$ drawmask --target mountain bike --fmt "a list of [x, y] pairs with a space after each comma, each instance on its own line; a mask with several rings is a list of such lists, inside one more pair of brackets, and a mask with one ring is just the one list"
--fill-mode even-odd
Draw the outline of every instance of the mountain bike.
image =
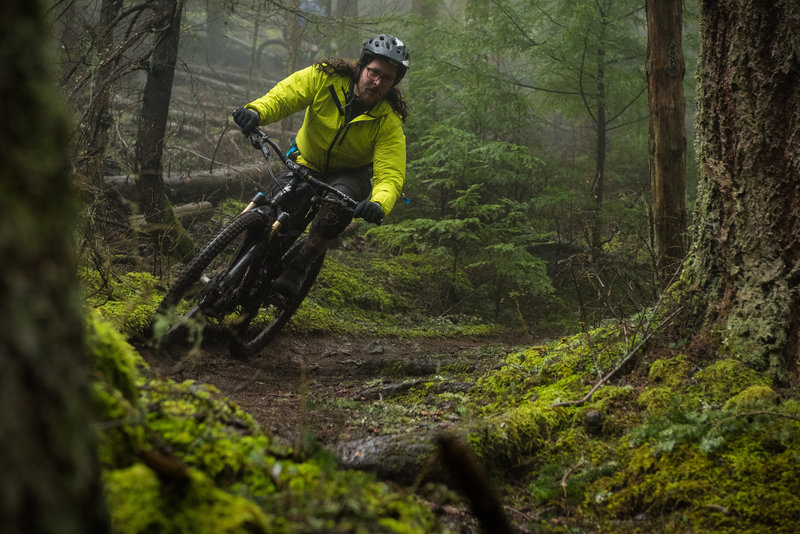
[[[199, 343], [204, 329], [216, 326], [227, 334], [229, 350], [233, 356], [241, 358], [255, 354], [272, 341], [297, 310], [316, 280], [324, 260], [324, 254], [310, 266], [297, 296], [288, 301], [272, 289], [272, 283], [281, 273], [284, 267], [301, 248], [304, 240], [303, 234], [323, 202], [335, 203], [353, 210], [357, 204], [355, 200], [314, 176], [312, 172], [289, 158], [265, 132], [258, 129], [248, 137], [254, 148], [261, 150], [274, 185], [269, 195], [259, 191], [245, 209], [212, 238], [197, 256], [193, 258], [170, 287], [158, 307], [151, 326], [151, 333], [157, 344], [189, 340]], [[285, 168], [276, 175], [270, 164], [270, 154], [276, 154]]]

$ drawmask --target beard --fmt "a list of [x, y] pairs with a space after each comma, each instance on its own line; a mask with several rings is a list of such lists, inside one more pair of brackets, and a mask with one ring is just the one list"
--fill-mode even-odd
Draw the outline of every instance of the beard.
[[373, 106], [382, 99], [384, 95], [379, 87], [363, 87], [360, 83], [355, 85], [355, 98], [363, 105], [369, 107]]

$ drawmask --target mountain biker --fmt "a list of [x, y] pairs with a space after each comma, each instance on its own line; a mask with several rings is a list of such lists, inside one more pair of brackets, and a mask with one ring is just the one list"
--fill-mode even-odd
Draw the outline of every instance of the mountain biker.
[[320, 178], [360, 202], [353, 212], [333, 203], [324, 202], [310, 227], [308, 235], [300, 251], [289, 263], [272, 285], [289, 301], [297, 295], [308, 267], [325, 252], [337, 235], [346, 228], [354, 216], [378, 224], [388, 215], [400, 195], [405, 176], [406, 150], [403, 124], [408, 114], [407, 106], [397, 86], [405, 75], [409, 65], [409, 54], [404, 43], [392, 35], [380, 34], [363, 43], [358, 61], [330, 58], [293, 73], [273, 87], [266, 95], [234, 111], [233, 119], [246, 135], [261, 125], [272, 123], [305, 109], [304, 120], [289, 154], [298, 163], [310, 169]]

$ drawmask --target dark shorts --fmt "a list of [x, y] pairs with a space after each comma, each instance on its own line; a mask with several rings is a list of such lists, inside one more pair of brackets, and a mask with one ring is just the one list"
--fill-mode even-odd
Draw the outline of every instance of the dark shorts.
[[[372, 190], [372, 168], [370, 166], [357, 169], [348, 169], [332, 173], [321, 177], [323, 181], [348, 195], [352, 199], [358, 202], [369, 198]], [[318, 213], [311, 226], [311, 232], [320, 232], [320, 235], [326, 239], [333, 239], [347, 227], [352, 219], [352, 211], [336, 204], [323, 202]]]

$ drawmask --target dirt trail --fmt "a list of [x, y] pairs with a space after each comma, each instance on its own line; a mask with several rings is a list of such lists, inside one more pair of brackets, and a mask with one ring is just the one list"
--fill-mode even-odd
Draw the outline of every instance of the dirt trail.
[[[461, 422], [466, 410], [459, 399], [489, 369], [499, 365], [521, 340], [475, 339], [466, 338], [442, 339], [353, 338], [330, 336], [301, 336], [284, 334], [260, 354], [244, 362], [231, 358], [224, 346], [205, 345], [201, 354], [170, 362], [147, 351], [141, 350], [155, 372], [175, 380], [193, 379], [214, 386], [252, 415], [267, 433], [293, 447], [323, 447], [332, 451], [341, 445], [370, 442], [378, 446], [395, 438], [432, 436], [443, 428]], [[458, 504], [448, 497], [442, 505], [438, 489], [421, 495], [441, 520], [456, 532], [471, 534], [484, 532], [465, 501]], [[419, 469], [401, 469], [390, 476], [381, 473], [380, 465], [361, 466], [408, 488], [418, 475]], [[428, 392], [403, 398], [413, 387]], [[506, 514], [522, 513], [510, 507]]]
[[201, 356], [186, 356], [178, 362], [155, 359], [152, 354], [144, 354], [154, 371], [176, 380], [192, 379], [213, 385], [251, 414], [267, 432], [293, 443], [304, 436], [312, 436], [324, 446], [375, 435], [443, 427], [459, 420], [461, 416], [456, 402], [430, 395], [426, 402], [408, 406], [385, 402], [387, 398], [407, 392], [411, 388], [432, 380], [449, 386], [454, 393], [466, 389], [487, 369], [499, 363], [510, 350], [507, 343], [484, 339], [389, 339], [283, 335], [262, 352], [246, 361], [234, 360], [223, 346], [204, 346]]

